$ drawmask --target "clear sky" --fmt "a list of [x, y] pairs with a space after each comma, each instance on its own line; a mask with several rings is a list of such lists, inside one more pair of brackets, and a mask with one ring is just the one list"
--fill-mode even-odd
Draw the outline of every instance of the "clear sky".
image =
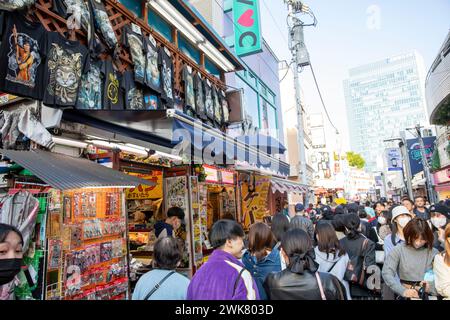
[[[307, 0], [303, 2], [311, 8], [318, 20], [318, 26], [305, 28], [305, 42], [327, 107], [332, 119], [342, 136], [343, 148], [348, 148], [348, 135], [343, 85], [343, 81], [347, 76], [347, 69], [415, 49], [423, 56], [427, 72], [432, 63], [450, 28], [450, 0], [430, 0], [426, 1], [410, 0], [341, 0]], [[283, 0], [260, 0], [260, 5], [263, 35], [280, 60], [290, 60], [290, 54], [287, 43], [288, 36], [286, 21], [287, 8]], [[321, 108], [320, 101], [308, 66], [300, 75], [304, 101], [315, 110]]]

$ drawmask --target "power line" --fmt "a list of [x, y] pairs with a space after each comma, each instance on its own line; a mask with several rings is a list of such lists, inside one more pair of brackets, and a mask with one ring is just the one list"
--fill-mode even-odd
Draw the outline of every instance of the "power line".
[[310, 61], [310, 66], [314, 81], [323, 107], [327, 117], [330, 123], [336, 131], [337, 135], [338, 134], [340, 133], [331, 120], [324, 102], [320, 89], [316, 78], [313, 67], [311, 62]]
[[262, 0], [263, 5], [264, 5], [268, 12], [275, 24], [275, 25], [280, 33], [283, 39], [288, 46], [289, 48], [289, 44], [287, 39], [281, 28], [274, 17], [270, 10], [266, 4], [264, 0]]

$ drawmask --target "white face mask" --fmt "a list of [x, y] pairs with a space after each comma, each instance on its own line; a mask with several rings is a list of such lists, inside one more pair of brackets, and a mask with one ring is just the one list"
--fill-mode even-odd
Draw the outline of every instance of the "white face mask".
[[436, 228], [440, 228], [446, 225], [447, 221], [448, 220], [444, 217], [434, 217], [430, 219], [432, 223]]
[[401, 217], [397, 219], [397, 222], [403, 229], [411, 219], [412, 218], [408, 216], [406, 217]]
[[378, 220], [378, 222], [382, 225], [386, 224], [386, 218], [382, 216], [379, 216], [377, 220]]

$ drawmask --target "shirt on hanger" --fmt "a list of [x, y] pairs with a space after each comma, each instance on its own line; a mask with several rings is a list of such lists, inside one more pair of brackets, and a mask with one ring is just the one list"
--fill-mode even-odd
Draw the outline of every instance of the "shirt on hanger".
[[159, 100], [158, 96], [151, 91], [149, 90], [144, 90], [144, 108], [147, 110], [155, 110], [159, 109]]
[[194, 86], [196, 105], [196, 110], [197, 114], [201, 119], [206, 120], [206, 114], [205, 105], [204, 92], [203, 85], [204, 87], [203, 81], [197, 72], [194, 77]]
[[160, 47], [159, 51], [161, 56], [160, 63], [160, 70], [162, 77], [162, 82], [163, 88], [161, 98], [165, 104], [167, 108], [172, 108], [174, 103], [173, 98], [174, 100], [173, 87], [173, 64], [171, 59], [172, 58], [168, 56], [163, 47]]
[[223, 120], [223, 113], [222, 106], [219, 100], [219, 93], [215, 86], [213, 84], [212, 88], [212, 92], [214, 108], [214, 120], [219, 127], [222, 126]]
[[82, 28], [84, 31], [88, 31], [90, 23], [90, 13], [87, 4], [82, 0], [52, 0], [52, 5], [51, 10], [56, 13], [63, 18], [68, 20], [67, 22], [74, 28], [78, 29]]
[[214, 107], [212, 93], [212, 89], [207, 80], [205, 78], [204, 83], [204, 87], [205, 103], [206, 115], [209, 120], [213, 121], [214, 119]]
[[103, 109], [102, 104], [102, 97], [104, 74], [103, 70], [104, 66], [103, 62], [99, 60], [90, 62], [90, 67], [89, 71], [82, 75], [80, 88], [78, 93], [78, 97], [76, 107], [78, 109]]
[[118, 71], [114, 69], [112, 62], [110, 59], [104, 61], [104, 66], [103, 70], [104, 74], [103, 100], [103, 108], [111, 110], [124, 110], [124, 92], [121, 86], [122, 75]]
[[145, 75], [145, 84], [157, 93], [161, 93], [161, 74], [159, 69], [159, 65], [161, 65], [161, 57], [157, 48], [154, 44], [150, 36], [148, 37], [144, 37], [144, 51], [146, 56]]
[[185, 90], [185, 103], [188, 108], [194, 110], [196, 110], [195, 101], [194, 86], [194, 82], [193, 77], [191, 72], [189, 72], [188, 67], [185, 65], [183, 69], [182, 79], [183, 79]]
[[101, 0], [88, 0], [92, 8], [93, 13], [95, 22], [95, 28], [98, 29], [109, 49], [113, 50], [117, 46], [118, 42], [107, 13], [104, 5]]
[[0, 90], [4, 92], [34, 99], [41, 100], [43, 96], [42, 83], [44, 82], [45, 62], [45, 58], [47, 50], [47, 32], [40, 23], [30, 22], [22, 15], [14, 13], [8, 13], [5, 17], [5, 24], [0, 52]]
[[145, 58], [143, 50], [143, 38], [141, 34], [135, 32], [130, 26], [131, 25], [126, 25], [123, 30], [122, 37], [122, 44], [129, 49], [132, 59], [134, 67], [134, 77], [135, 81], [141, 84], [144, 84], [145, 72]]
[[90, 69], [90, 65], [88, 55], [88, 50], [80, 42], [68, 40], [56, 32], [48, 32], [47, 47], [49, 48], [48, 52], [46, 65], [44, 86], [45, 90], [43, 100], [44, 104], [51, 106], [72, 107], [76, 105], [81, 78], [82, 75]]
[[224, 124], [228, 124], [229, 122], [229, 107], [228, 102], [226, 98], [225, 93], [222, 91], [220, 91], [219, 98], [221, 102], [223, 115], [223, 120]]
[[140, 89], [134, 80], [133, 73], [132, 71], [127, 71], [123, 74], [122, 83], [122, 87], [125, 92], [125, 108], [131, 110], [143, 110], [144, 107], [143, 91], [141, 87]]
[[35, 3], [35, 0], [23, 0], [19, 1], [15, 0], [4, 0], [0, 1], [0, 10], [12, 11], [24, 9], [28, 7], [29, 7]]

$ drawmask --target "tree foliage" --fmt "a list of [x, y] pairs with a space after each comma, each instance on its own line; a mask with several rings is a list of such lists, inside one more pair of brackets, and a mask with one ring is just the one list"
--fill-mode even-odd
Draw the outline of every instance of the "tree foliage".
[[360, 169], [364, 168], [365, 164], [365, 162], [364, 158], [359, 154], [351, 151], [346, 153], [348, 162], [351, 167], [355, 167], [359, 169]]

